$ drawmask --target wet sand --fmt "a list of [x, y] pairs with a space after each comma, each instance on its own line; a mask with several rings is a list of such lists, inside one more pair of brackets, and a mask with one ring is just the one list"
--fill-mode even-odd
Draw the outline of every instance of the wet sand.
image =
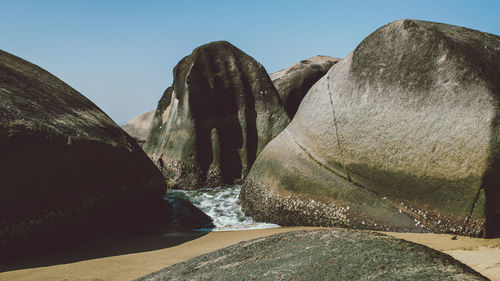
[[[284, 227], [280, 228], [237, 231], [199, 233], [170, 228], [156, 233], [149, 233], [131, 237], [116, 237], [97, 241], [93, 241], [68, 250], [63, 253], [46, 255], [26, 260], [21, 260], [1, 267], [0, 280], [132, 280], [176, 263], [243, 241], [289, 231], [318, 229], [313, 227]], [[500, 238], [494, 239], [483, 239], [458, 236], [456, 240], [452, 240], [453, 235], [437, 234], [385, 233], [393, 236], [424, 245], [437, 250], [447, 253], [493, 280], [500, 280]]]

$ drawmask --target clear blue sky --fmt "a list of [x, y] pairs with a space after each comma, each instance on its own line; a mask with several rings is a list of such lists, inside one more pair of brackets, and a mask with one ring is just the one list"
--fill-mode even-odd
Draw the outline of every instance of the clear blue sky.
[[0, 0], [0, 48], [39, 65], [69, 84], [94, 102], [120, 125], [135, 115], [154, 109], [165, 88], [172, 83], [172, 69], [182, 57], [189, 55], [194, 48], [202, 44], [217, 40], [227, 40], [259, 61], [271, 73], [309, 57], [320, 54], [343, 57], [356, 47], [361, 40], [379, 27], [394, 20], [408, 18], [436, 21], [463, 26], [500, 35], [500, 1], [450, 1], [428, 0], [408, 1], [296, 1], [292, 0], [242, 1], [125, 1], [102, 1]]

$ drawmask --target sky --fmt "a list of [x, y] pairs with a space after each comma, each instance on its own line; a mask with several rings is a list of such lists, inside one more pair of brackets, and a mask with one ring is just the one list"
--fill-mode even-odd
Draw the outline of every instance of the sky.
[[0, 0], [0, 49], [25, 59], [47, 70], [77, 90], [91, 100], [120, 125], [135, 116], [154, 109], [163, 92], [172, 82], [172, 70], [179, 61], [196, 47], [212, 41], [227, 40], [260, 62], [270, 74], [311, 56], [326, 55], [342, 58], [355, 48], [363, 39], [378, 28], [392, 21], [405, 18], [434, 21], [462, 26], [500, 35], [500, 1], [425, 0], [411, 1], [333, 1], [256, 0], [250, 1], [167, 1], [87, 0], [73, 1], [39, 0], [35, 1], [15, 0]]

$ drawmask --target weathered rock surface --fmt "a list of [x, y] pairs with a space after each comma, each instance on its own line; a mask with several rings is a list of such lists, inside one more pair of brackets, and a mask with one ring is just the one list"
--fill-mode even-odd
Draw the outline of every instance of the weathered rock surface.
[[[327, 56], [318, 55], [302, 61], [289, 67], [269, 75], [274, 85], [278, 91], [281, 100], [287, 114], [292, 119], [301, 101], [312, 85], [316, 82], [336, 63], [341, 59]], [[155, 112], [155, 109], [132, 118], [121, 127], [141, 145], [146, 142]]]
[[341, 59], [327, 56], [318, 55], [302, 61], [270, 75], [271, 79], [279, 94], [282, 102], [288, 115], [292, 120], [303, 98], [311, 87], [322, 77], [326, 74], [329, 69]]
[[303, 231], [283, 233], [240, 243], [172, 266], [138, 279], [143, 281], [164, 280], [489, 280], [450, 256], [421, 245], [375, 233], [340, 230], [318, 230], [316, 231]]
[[500, 37], [490, 34], [451, 25], [412, 20], [400, 20], [382, 27], [370, 35], [351, 53], [337, 64], [309, 90], [290, 125], [266, 147], [254, 164], [240, 195], [244, 212], [254, 218], [284, 225], [308, 224], [405, 231], [426, 230], [489, 237], [500, 235], [500, 120], [499, 116], [500, 82]]
[[174, 70], [174, 82], [166, 91], [159, 102], [154, 117], [150, 133], [144, 148], [163, 173], [169, 187], [189, 189], [218, 186], [224, 184], [241, 182], [263, 147], [273, 138], [278, 135], [290, 121], [284, 110], [277, 92], [263, 66], [246, 54], [229, 43], [222, 41], [207, 44], [197, 48], [188, 56], [181, 60]]
[[140, 222], [147, 221], [162, 200], [165, 190], [164, 179], [159, 171], [132, 138], [128, 135], [94, 104], [62, 81], [37, 66], [0, 50], [0, 259], [49, 248], [55, 248], [64, 243], [84, 237], [90, 232], [113, 228], [126, 224], [130, 227]]
[[148, 136], [155, 110], [154, 110], [144, 113], [133, 118], [126, 122], [121, 128], [136, 140], [138, 144], [142, 146], [145, 143]]

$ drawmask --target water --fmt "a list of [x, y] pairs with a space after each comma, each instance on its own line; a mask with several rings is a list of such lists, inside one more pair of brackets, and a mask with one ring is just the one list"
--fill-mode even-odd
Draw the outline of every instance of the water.
[[257, 222], [243, 213], [240, 205], [238, 197], [241, 189], [241, 185], [233, 185], [231, 186], [227, 186], [207, 189], [195, 190], [169, 190], [166, 195], [167, 198], [181, 198], [189, 201], [195, 206], [211, 217], [216, 228], [211, 231], [245, 230], [252, 229], [274, 228], [279, 226], [275, 224]]

